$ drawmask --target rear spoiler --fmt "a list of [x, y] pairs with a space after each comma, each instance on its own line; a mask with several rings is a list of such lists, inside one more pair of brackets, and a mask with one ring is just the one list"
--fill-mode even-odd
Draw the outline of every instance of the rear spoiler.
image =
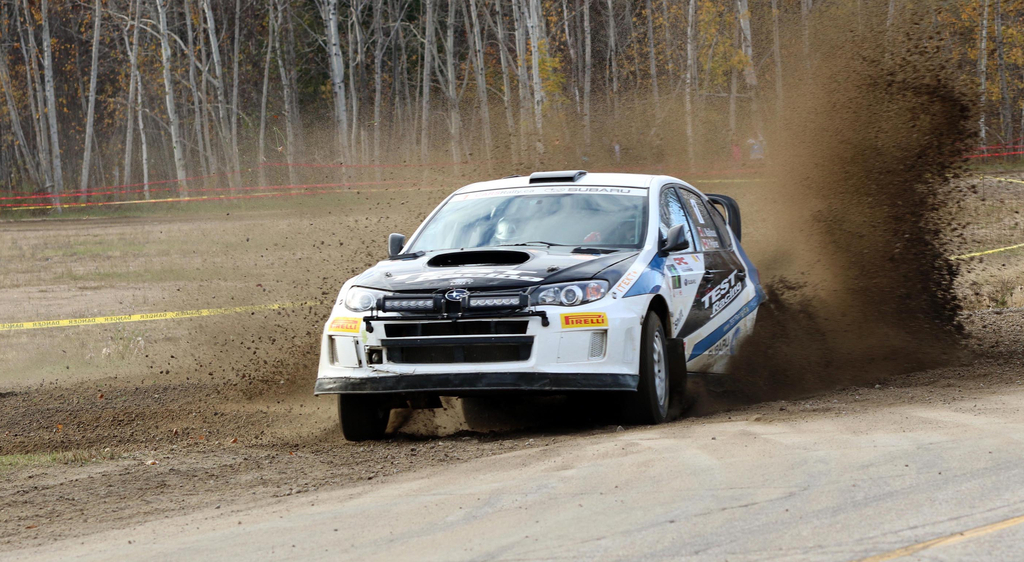
[[705, 194], [709, 201], [715, 205], [725, 210], [724, 215], [729, 225], [737, 240], [741, 241], [742, 231], [742, 227], [740, 210], [736, 201], [732, 198], [724, 195], [712, 194]]

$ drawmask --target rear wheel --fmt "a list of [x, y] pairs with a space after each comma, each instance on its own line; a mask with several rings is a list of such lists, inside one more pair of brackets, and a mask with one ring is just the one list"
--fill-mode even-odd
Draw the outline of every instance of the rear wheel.
[[667, 341], [660, 317], [651, 310], [645, 319], [641, 339], [640, 375], [637, 391], [627, 398], [625, 413], [630, 422], [643, 424], [660, 424], [668, 418], [670, 390]]
[[389, 420], [391, 408], [386, 406], [380, 398], [372, 395], [341, 394], [338, 402], [339, 414], [339, 423], [343, 436], [350, 441], [359, 441], [379, 439], [384, 436]]

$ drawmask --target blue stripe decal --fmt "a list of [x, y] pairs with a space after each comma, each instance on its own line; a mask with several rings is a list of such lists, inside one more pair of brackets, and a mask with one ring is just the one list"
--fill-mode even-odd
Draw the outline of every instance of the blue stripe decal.
[[741, 321], [747, 316], [756, 310], [759, 304], [763, 301], [763, 296], [758, 285], [758, 291], [754, 298], [746, 304], [730, 318], [710, 334], [693, 346], [691, 354], [688, 360], [692, 360], [704, 353], [713, 346], [726, 335]]
[[756, 299], [763, 302], [765, 299], [765, 295], [760, 284], [759, 273], [756, 267], [755, 268], [739, 242], [736, 242], [735, 246], [738, 254], [741, 260], [744, 264], [747, 271], [747, 278], [754, 284], [757, 295]]
[[623, 297], [628, 297], [647, 294], [654, 294], [659, 292], [661, 288], [661, 284], [664, 278], [663, 270], [665, 263], [665, 258], [661, 256], [655, 255], [637, 280]]

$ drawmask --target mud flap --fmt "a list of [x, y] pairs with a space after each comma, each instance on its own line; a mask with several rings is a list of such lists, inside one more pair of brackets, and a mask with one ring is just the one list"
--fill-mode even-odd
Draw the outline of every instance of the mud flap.
[[667, 350], [670, 375], [675, 379], [681, 379], [685, 380], [687, 374], [686, 363], [685, 338], [667, 338]]

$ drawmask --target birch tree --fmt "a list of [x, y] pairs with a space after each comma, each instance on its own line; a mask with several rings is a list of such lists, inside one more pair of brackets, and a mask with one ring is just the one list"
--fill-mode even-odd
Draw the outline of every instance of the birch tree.
[[1011, 143], [1013, 139], [1012, 112], [1007, 77], [1005, 51], [1004, 53], [1002, 0], [996, 0], [995, 9], [995, 38], [997, 53], [997, 69], [999, 81], [1001, 99], [1000, 110], [1000, 122], [1002, 126], [1003, 143]]
[[186, 181], [187, 176], [184, 158], [183, 143], [180, 131], [180, 124], [178, 116], [171, 72], [171, 45], [167, 22], [165, 0], [154, 0], [157, 7], [161, 48], [161, 54], [166, 107], [167, 109], [175, 167], [178, 183], [179, 194], [183, 197], [188, 196], [188, 189]]
[[687, 155], [690, 168], [694, 167], [695, 163], [693, 133], [693, 111], [691, 97], [692, 80], [695, 71], [696, 11], [696, 0], [689, 0], [687, 15], [686, 40], [686, 57], [684, 97], [684, 105], [686, 120]]
[[773, 39], [773, 56], [775, 67], [776, 107], [777, 116], [781, 118], [784, 107], [783, 84], [781, 52], [779, 29], [779, 12], [777, 4], [777, 0], [771, 0]]
[[471, 53], [474, 71], [479, 109], [484, 139], [485, 159], [489, 161], [492, 159], [493, 142], [492, 137], [486, 78], [486, 71], [484, 59], [482, 34], [477, 11], [476, 0], [469, 0], [470, 28], [469, 36], [471, 48]]
[[41, 5], [43, 51], [44, 55], [43, 62], [44, 86], [48, 119], [53, 176], [53, 183], [54, 206], [58, 214], [62, 210], [60, 197], [63, 192], [63, 176], [61, 160], [60, 137], [58, 129], [52, 48], [49, 21], [48, 0], [42, 0]]
[[985, 146], [986, 142], [986, 90], [987, 74], [986, 70], [987, 64], [987, 46], [988, 22], [989, 0], [983, 0], [983, 14], [981, 20], [980, 47], [978, 65], [978, 73], [980, 85], [979, 104], [979, 126], [980, 142], [981, 146]]
[[271, 60], [278, 22], [274, 7], [276, 0], [267, 0], [268, 22], [268, 37], [266, 43], [266, 50], [263, 74], [258, 143], [258, 153], [256, 165], [259, 171], [259, 186], [267, 185], [266, 173], [264, 165], [266, 160], [265, 155], [265, 146], [267, 107], [268, 101], [270, 70]]
[[89, 181], [89, 166], [91, 159], [97, 79], [98, 71], [98, 64], [101, 24], [101, 0], [94, 0], [93, 38], [91, 66], [85, 139], [85, 145], [82, 165], [80, 187], [82, 200], [86, 200]]
[[334, 114], [334, 126], [338, 156], [343, 162], [348, 156], [348, 125], [347, 104], [345, 88], [345, 63], [342, 55], [339, 29], [338, 0], [316, 0], [326, 28], [326, 43], [332, 87]]
[[436, 49], [434, 43], [434, 0], [425, 0], [424, 42], [422, 72], [421, 116], [422, 120], [420, 144], [421, 158], [424, 163], [428, 162], [429, 154], [430, 93], [432, 77], [433, 54]]
[[656, 118], [660, 113], [660, 106], [658, 86], [653, 21], [653, 8], [651, 0], [646, 0], [646, 12], [647, 34], [649, 49], [649, 63], [651, 79], [652, 95], [654, 103]]

